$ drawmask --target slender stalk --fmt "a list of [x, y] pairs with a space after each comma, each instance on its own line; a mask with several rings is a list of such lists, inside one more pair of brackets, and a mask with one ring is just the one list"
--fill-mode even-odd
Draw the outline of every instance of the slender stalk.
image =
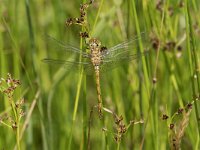
[[11, 126], [3, 121], [0, 122], [0, 123], [6, 126], [11, 129], [12, 129], [12, 126]]
[[120, 150], [120, 142], [118, 142], [117, 145], [117, 150]]
[[13, 99], [9, 99], [9, 100], [11, 104], [12, 110], [14, 114], [16, 122], [17, 121], [18, 121], [17, 111], [15, 107], [15, 105]]
[[[152, 104], [150, 103], [154, 101], [153, 100], [154, 96], [151, 96], [154, 95], [155, 88], [152, 89], [151, 93], [152, 95], [150, 95], [149, 91], [150, 85], [147, 69], [146, 61], [144, 57], [142, 57], [142, 67], [144, 74], [144, 79], [146, 87], [145, 89], [147, 94], [148, 99], [150, 96], [150, 100], [149, 104]], [[140, 32], [140, 27], [138, 18], [135, 4], [135, 1], [132, 1], [133, 14], [135, 22], [136, 30], [138, 36], [140, 36], [141, 30]], [[145, 135], [145, 131], [147, 124], [150, 113], [151, 107], [153, 105], [149, 105], [148, 114], [146, 122], [143, 129], [144, 130], [143, 135], [142, 144], [141, 142], [140, 149], [144, 148], [143, 147]], [[139, 39], [139, 43], [140, 53], [143, 53], [144, 51], [143, 43], [142, 42], [140, 37]], [[142, 102], [140, 102], [141, 104], [142, 106]]]
[[[198, 93], [200, 93], [200, 87], [199, 76], [198, 67], [197, 56], [195, 44], [195, 41], [193, 33], [193, 27], [190, 13], [188, 4], [188, 0], [185, 0], [185, 11], [186, 25], [187, 43], [187, 47], [189, 62], [191, 80], [192, 86], [192, 90], [193, 96], [197, 95], [196, 92], [195, 83], [197, 86]], [[197, 105], [195, 98], [196, 99], [194, 96], [195, 103], [194, 101], [195, 109], [195, 111], [198, 128], [199, 133], [200, 133], [200, 129], [199, 112], [200, 112]], [[194, 76], [196, 76], [196, 80], [195, 78]]]
[[19, 138], [20, 132], [20, 121], [19, 123], [20, 119], [18, 115], [18, 113], [13, 100], [12, 98], [9, 99], [12, 109], [12, 110], [14, 114], [16, 127], [16, 135], [17, 149], [20, 150], [20, 136]]
[[78, 82], [76, 95], [74, 107], [73, 115], [72, 122], [72, 126], [69, 139], [68, 148], [70, 150], [71, 148], [71, 144], [72, 138], [73, 128], [76, 118], [76, 117], [78, 106], [80, 95], [80, 91], [82, 82], [83, 74], [83, 69], [81, 69], [79, 80]]
[[[83, 69], [81, 66], [80, 74], [78, 82], [76, 95], [75, 100], [73, 115], [72, 121], [72, 125], [70, 134], [69, 138], [68, 149], [70, 150], [71, 148], [71, 146], [72, 136], [74, 123], [76, 119], [76, 117], [78, 106], [79, 101], [80, 97], [80, 92], [82, 83], [83, 75]], [[80, 42], [80, 49], [84, 48], [83, 47], [83, 40], [81, 37]], [[81, 61], [82, 57], [80, 56], [79, 60]], [[83, 28], [82, 29], [83, 31]]]
[[86, 91], [86, 83], [87, 77], [88, 76], [84, 75], [83, 80], [83, 146], [84, 150], [88, 149], [87, 148], [87, 124], [88, 126], [87, 121], [87, 106]]
[[90, 111], [90, 114], [88, 124], [88, 128], [87, 141], [87, 150], [90, 150], [90, 137], [91, 133], [90, 135], [91, 127], [92, 120], [93, 114], [93, 108], [95, 107], [92, 107]]
[[[127, 21], [126, 30], [127, 38], [131, 37], [130, 36], [130, 22], [131, 24], [130, 19], [130, 15], [127, 15]], [[130, 1], [127, 1], [127, 5], [126, 3], [127, 7], [127, 14], [130, 14], [131, 12], [130, 5]]]
[[17, 142], [17, 149], [20, 150], [21, 149], [20, 146], [20, 119], [18, 119], [16, 124], [17, 126], [17, 132], [16, 136]]
[[[142, 57], [142, 66], [144, 74], [144, 78], [146, 87], [147, 94], [149, 98], [149, 89], [150, 85], [149, 80], [147, 69], [145, 57]], [[138, 18], [135, 4], [135, 1], [134, 0], [132, 1], [133, 13], [135, 22], [136, 30], [138, 37], [140, 37], [140, 34], [141, 32]], [[139, 39], [139, 43], [140, 53], [143, 53], [144, 51], [144, 49], [143, 44], [141, 38], [137, 38]]]
[[93, 35], [94, 29], [95, 28], [100, 14], [101, 10], [101, 9], [103, 5], [104, 0], [101, 0], [99, 8], [97, 14], [95, 18], [95, 22], [94, 22], [92, 30], [92, 34], [90, 35]]
[[37, 101], [38, 100], [41, 93], [41, 92], [42, 91], [38, 90], [30, 106], [29, 110], [27, 114], [27, 116], [24, 122], [20, 135], [20, 140], [21, 140], [25, 131], [25, 129], [26, 129], [31, 118], [31, 116], [36, 105]]
[[[32, 77], [28, 77], [30, 76], [26, 70], [28, 68], [24, 69], [29, 82], [29, 84], [32, 90], [34, 91], [35, 88], [33, 86], [32, 79], [30, 78], [35, 78], [37, 86], [40, 88], [42, 87], [41, 84], [41, 82], [39, 74], [39, 69], [38, 58], [36, 50], [36, 44], [35, 39], [36, 41], [33, 25], [32, 18], [34, 15], [31, 10], [31, 5], [30, 0], [25, 0], [26, 18], [28, 20], [26, 20], [28, 28], [29, 38], [29, 45], [30, 53], [28, 59], [30, 58], [29, 62], [30, 62], [29, 66], [34, 66], [30, 69], [32, 69], [31, 73]], [[52, 123], [48, 112], [49, 109], [47, 109], [49, 125], [49, 136], [46, 135], [46, 132], [44, 128], [45, 121], [42, 119], [40, 120], [41, 126], [41, 130], [43, 145], [43, 149], [46, 150], [48, 146], [49, 146], [49, 149], [53, 147]], [[43, 111], [44, 113], [43, 107], [44, 109], [43, 104], [41, 100], [38, 104], [41, 117], [41, 118], [45, 118], [47, 117], [43, 117]], [[31, 128], [28, 129], [31, 129], [27, 131], [29, 136], [31, 136], [32, 132]], [[23, 125], [21, 136], [20, 134], [20, 140], [21, 140], [24, 130], [25, 130]], [[49, 142], [50, 144], [48, 145], [47, 138], [45, 137], [49, 137], [48, 139], [50, 139]], [[40, 94], [37, 91], [36, 95]], [[31, 122], [31, 120], [28, 121]], [[24, 65], [23, 67], [25, 68]], [[31, 119], [30, 117], [29, 119]], [[36, 93], [36, 90], [35, 91]]]

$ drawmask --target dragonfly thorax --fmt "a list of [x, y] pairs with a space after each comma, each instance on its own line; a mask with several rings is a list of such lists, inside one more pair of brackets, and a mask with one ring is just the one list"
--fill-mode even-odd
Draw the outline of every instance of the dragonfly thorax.
[[95, 38], [91, 38], [89, 41], [89, 47], [91, 54], [91, 61], [96, 71], [96, 69], [98, 69], [100, 68], [96, 66], [100, 66], [102, 58], [101, 51], [101, 42]]

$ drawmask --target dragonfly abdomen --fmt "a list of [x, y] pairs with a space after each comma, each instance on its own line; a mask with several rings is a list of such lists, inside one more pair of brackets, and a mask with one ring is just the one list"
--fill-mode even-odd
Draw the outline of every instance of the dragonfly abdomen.
[[100, 115], [102, 115], [102, 99], [101, 94], [100, 81], [99, 73], [99, 69], [98, 69], [96, 70], [95, 70], [96, 84], [97, 89], [98, 103], [98, 110]]

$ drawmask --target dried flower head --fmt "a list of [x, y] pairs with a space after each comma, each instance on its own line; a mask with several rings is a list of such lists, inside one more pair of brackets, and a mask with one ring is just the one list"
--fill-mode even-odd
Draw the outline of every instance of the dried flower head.
[[17, 123], [15, 121], [12, 125], [13, 130], [17, 129]]
[[8, 127], [12, 128], [14, 131], [17, 127], [18, 128], [20, 120], [21, 117], [24, 116], [25, 113], [23, 112], [22, 107], [24, 103], [24, 99], [23, 98], [17, 101], [17, 102], [15, 101], [13, 96], [14, 92], [19, 85], [21, 85], [20, 81], [12, 78], [11, 74], [8, 73], [6, 79], [1, 78], [0, 81], [0, 91], [4, 94], [9, 98], [9, 103], [11, 107], [12, 113], [8, 112], [9, 113], [4, 113], [0, 118], [0, 122], [7, 126]]
[[85, 38], [89, 38], [89, 36], [88, 32], [80, 32], [80, 37]]
[[69, 26], [73, 24], [74, 20], [73, 18], [68, 18], [66, 22], [66, 25]]
[[179, 3], [179, 7], [182, 8], [184, 7], [184, 3], [183, 0], [181, 0]]
[[182, 114], [184, 110], [183, 108], [179, 108], [177, 112], [177, 114]]
[[192, 109], [192, 103], [188, 103], [187, 105], [187, 109]]
[[174, 123], [176, 124], [170, 124], [170, 141], [171, 149], [180, 149], [181, 142], [184, 134], [185, 132], [186, 127], [187, 127], [190, 120], [190, 118], [189, 117], [192, 109], [191, 108], [192, 104], [190, 102], [189, 105], [188, 103], [184, 109], [183, 108], [179, 108], [177, 113], [175, 114], [179, 115], [177, 114], [182, 114], [180, 119], [179, 120]]
[[155, 76], [153, 79], [153, 84], [157, 83], [157, 78]]
[[163, 0], [159, 0], [156, 5], [156, 9], [161, 12], [162, 12], [163, 8], [164, 2]]
[[91, 0], [87, 3], [84, 3], [80, 5], [79, 12], [80, 10], [80, 16], [76, 18], [71, 18], [67, 19], [66, 24], [68, 26], [75, 24], [78, 25], [83, 26], [87, 26], [87, 19], [86, 14], [87, 16], [87, 10], [89, 6], [93, 3], [93, 0]]
[[1, 78], [0, 83], [1, 83], [0, 86], [0, 91], [4, 93], [4, 94], [10, 98], [12, 97], [14, 92], [17, 87], [21, 84], [19, 80], [15, 79], [14, 80], [8, 72], [7, 77], [6, 79]]
[[120, 141], [123, 135], [127, 130], [127, 128], [123, 121], [123, 116], [122, 115], [118, 116], [115, 114], [114, 115], [115, 121], [117, 133], [115, 137], [115, 141], [118, 142]]
[[177, 44], [173, 41], [170, 41], [165, 44], [163, 49], [167, 51], [170, 51], [174, 49], [176, 45]]
[[170, 129], [173, 129], [174, 128], [174, 124], [172, 122], [170, 125]]
[[24, 104], [24, 98], [21, 99], [15, 103], [16, 108], [19, 108], [23, 106]]
[[163, 120], [167, 120], [169, 117], [165, 114], [163, 114], [162, 118]]
[[182, 50], [182, 46], [178, 45], [180, 46], [177, 46], [177, 49], [180, 53]]
[[160, 42], [158, 38], [153, 38], [151, 41], [153, 49], [158, 50], [159, 46], [160, 46]]
[[116, 116], [115, 121], [116, 124], [118, 125], [122, 122], [123, 118], [123, 116], [122, 115], [118, 116], [120, 117]]
[[170, 16], [173, 16], [174, 12], [174, 8], [173, 7], [169, 7], [168, 10]]

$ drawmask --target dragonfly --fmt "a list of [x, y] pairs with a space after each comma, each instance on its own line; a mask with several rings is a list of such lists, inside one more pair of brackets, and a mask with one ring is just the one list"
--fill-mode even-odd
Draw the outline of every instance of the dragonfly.
[[75, 59], [70, 61], [65, 59], [61, 59], [47, 58], [43, 59], [43, 62], [51, 64], [56, 64], [61, 65], [66, 68], [72, 68], [70, 69], [80, 70], [80, 67], [83, 67], [84, 72], [87, 74], [94, 74], [96, 79], [96, 86], [98, 103], [97, 108], [98, 106], [98, 110], [100, 117], [102, 114], [102, 100], [100, 84], [100, 74], [102, 73], [110, 70], [121, 65], [122, 63], [131, 61], [136, 59], [142, 56], [148, 52], [149, 51], [145, 51], [142, 53], [138, 53], [138, 51], [134, 51], [138, 48], [137, 47], [138, 40], [144, 38], [144, 34], [142, 32], [142, 34], [138, 36], [125, 41], [114, 46], [109, 48], [102, 46], [101, 41], [96, 38], [90, 38], [88, 42], [89, 43], [86, 43], [88, 51], [83, 51], [83, 50], [73, 46], [65, 44], [62, 42], [51, 37], [49, 37], [52, 42], [58, 45], [59, 49], [59, 51], [61, 51], [65, 53], [71, 53], [76, 56], [74, 57], [80, 58], [81, 55], [82, 59], [77, 60]]

